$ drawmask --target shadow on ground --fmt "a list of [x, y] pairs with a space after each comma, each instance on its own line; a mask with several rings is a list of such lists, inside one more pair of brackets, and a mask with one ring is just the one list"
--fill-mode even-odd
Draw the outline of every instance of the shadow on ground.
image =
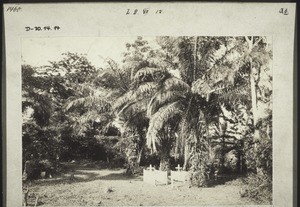
[[68, 163], [63, 165], [64, 170], [61, 174], [53, 176], [53, 178], [40, 179], [32, 181], [25, 182], [22, 184], [26, 185], [30, 185], [29, 186], [36, 184], [41, 185], [48, 185], [67, 184], [79, 182], [88, 182], [98, 180], [125, 180], [138, 181], [142, 181], [142, 178], [139, 176], [131, 176], [127, 175], [124, 173], [124, 169], [117, 169], [103, 168], [99, 166], [95, 167], [96, 166], [91, 166], [81, 165], [73, 163]]
[[208, 187], [214, 187], [218, 185], [223, 185], [234, 181], [238, 179], [243, 179], [244, 177], [243, 175], [239, 174], [223, 174], [219, 176], [218, 179], [210, 181], [210, 184], [209, 182]]

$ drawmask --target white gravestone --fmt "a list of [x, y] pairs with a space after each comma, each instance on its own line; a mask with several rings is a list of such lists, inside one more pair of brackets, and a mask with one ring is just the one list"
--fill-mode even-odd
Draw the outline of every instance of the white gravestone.
[[151, 164], [149, 168], [145, 170], [144, 168], [143, 173], [143, 181], [150, 184], [155, 185], [166, 185], [168, 184], [168, 180], [167, 171], [163, 171], [155, 170]]
[[176, 166], [177, 171], [171, 171], [171, 187], [173, 188], [175, 183], [180, 183], [181, 185], [185, 185], [189, 179], [189, 172], [185, 171], [182, 171], [182, 169], [179, 164], [177, 168]]

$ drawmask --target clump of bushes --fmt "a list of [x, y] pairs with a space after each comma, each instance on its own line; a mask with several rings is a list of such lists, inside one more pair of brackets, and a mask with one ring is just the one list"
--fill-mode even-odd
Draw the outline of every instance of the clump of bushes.
[[248, 197], [256, 200], [261, 203], [270, 204], [272, 204], [272, 180], [270, 176], [263, 174], [251, 174], [244, 180], [245, 184], [244, 188], [240, 191], [241, 198], [242, 197]]
[[46, 173], [44, 175], [45, 178], [49, 178], [60, 172], [60, 167], [58, 163], [54, 161], [46, 160], [48, 159], [43, 160], [33, 159], [29, 159], [31, 160], [27, 160], [24, 164], [23, 177], [23, 181], [30, 180], [41, 178], [41, 174], [42, 172]]
[[249, 175], [245, 180], [245, 185], [241, 193], [241, 197], [249, 197], [259, 201], [263, 203], [272, 203], [272, 139], [262, 138], [262, 139], [248, 143], [247, 144], [249, 150], [246, 151], [247, 166]]
[[204, 151], [200, 151], [194, 152], [190, 159], [190, 167], [189, 171], [191, 172], [191, 183], [193, 186], [202, 187], [206, 187], [212, 185], [215, 180], [215, 173], [216, 169], [215, 164], [208, 159], [208, 152]]

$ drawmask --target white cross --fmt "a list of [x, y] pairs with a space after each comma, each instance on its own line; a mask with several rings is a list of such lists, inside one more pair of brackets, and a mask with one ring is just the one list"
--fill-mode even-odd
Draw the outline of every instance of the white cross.
[[148, 169], [147, 167], [148, 170], [152, 171], [156, 168], [153, 168], [151, 164], [150, 165]]
[[179, 171], [183, 168], [179, 166], [181, 165], [179, 163], [177, 167], [174, 168], [178, 170], [176, 171]]

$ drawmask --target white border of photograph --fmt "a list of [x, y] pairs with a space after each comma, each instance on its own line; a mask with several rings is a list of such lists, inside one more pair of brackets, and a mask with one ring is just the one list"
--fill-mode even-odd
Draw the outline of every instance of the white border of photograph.
[[[22, 122], [21, 99], [21, 39], [28, 37], [64, 37], [135, 36], [248, 36], [272, 36], [273, 42], [273, 151], [274, 158], [273, 173], [273, 206], [292, 206], [293, 200], [293, 80], [295, 12], [296, 4], [291, 3], [177, 3], [96, 3], [32, 4], [8, 4], [4, 5], [6, 80], [6, 133], [6, 171], [7, 177], [6, 181], [7, 203], [8, 207], [22, 206]], [[25, 27], [34, 27], [59, 26], [61, 30], [41, 31], [26, 31]], [[128, 9], [141, 11], [135, 15], [126, 15]], [[288, 11], [287, 15], [279, 12], [282, 7]], [[149, 9], [148, 15], [141, 13], [145, 8]], [[10, 7], [21, 8], [14, 11]], [[158, 9], [162, 11], [157, 13]]]

